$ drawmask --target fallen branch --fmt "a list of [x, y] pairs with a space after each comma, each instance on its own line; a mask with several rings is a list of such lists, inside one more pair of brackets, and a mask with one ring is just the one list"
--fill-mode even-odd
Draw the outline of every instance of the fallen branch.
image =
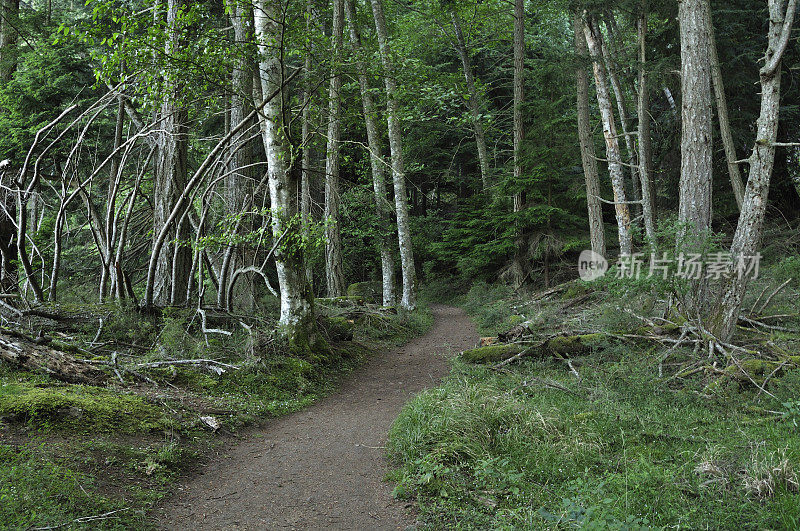
[[79, 359], [66, 352], [41, 344], [16, 332], [4, 331], [0, 336], [0, 359], [18, 367], [34, 372], [44, 372], [56, 379], [70, 383], [96, 385], [105, 385], [109, 375], [83, 360]]

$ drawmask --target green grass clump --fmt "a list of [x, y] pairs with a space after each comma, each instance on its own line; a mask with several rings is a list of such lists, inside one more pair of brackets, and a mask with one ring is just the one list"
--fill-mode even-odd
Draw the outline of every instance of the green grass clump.
[[[93, 479], [49, 458], [42, 449], [34, 447], [19, 448], [0, 444], [0, 529], [21, 529], [63, 525], [70, 529], [96, 529], [101, 526], [105, 529], [123, 529], [142, 524], [142, 514], [131, 510], [120, 500], [115, 501], [95, 492]], [[120, 512], [101, 521], [71, 524], [77, 518], [102, 514], [115, 510]]]
[[25, 421], [29, 426], [46, 430], [50, 428], [65, 429], [85, 433], [97, 432], [102, 433], [144, 433], [164, 429], [171, 426], [171, 422], [158, 407], [149, 403], [139, 396], [106, 389], [87, 386], [65, 386], [41, 387], [25, 382], [6, 382], [0, 383], [0, 417], [5, 417], [17, 421]]
[[443, 386], [424, 392], [407, 405], [391, 429], [388, 451], [397, 468], [390, 477], [397, 482], [395, 494], [419, 501], [424, 519], [432, 528], [499, 529], [581, 528], [586, 529], [631, 529], [674, 526], [690, 529], [751, 527], [760, 529], [795, 528], [800, 524], [800, 496], [797, 483], [800, 472], [800, 435], [791, 406], [799, 376], [790, 374], [772, 390], [789, 405], [785, 417], [763, 412], [780, 405], [760, 403], [769, 399], [744, 388], [719, 399], [701, 397], [702, 381], [693, 388], [674, 390], [655, 375], [656, 356], [624, 351], [626, 347], [614, 346], [607, 352], [584, 357], [578, 365], [581, 382], [556, 361], [525, 361], [506, 374], [459, 362]]

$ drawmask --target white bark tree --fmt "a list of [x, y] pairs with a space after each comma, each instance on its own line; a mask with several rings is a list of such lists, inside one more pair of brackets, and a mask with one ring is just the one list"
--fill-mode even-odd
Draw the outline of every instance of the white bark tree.
[[590, 120], [589, 99], [589, 82], [586, 66], [588, 62], [588, 51], [583, 29], [583, 25], [580, 12], [575, 10], [573, 24], [576, 54], [578, 61], [576, 68], [577, 98], [577, 113], [578, 133], [581, 150], [581, 156], [586, 186], [588, 215], [589, 223], [591, 247], [594, 252], [602, 256], [606, 256], [606, 245], [600, 198], [600, 181]]
[[281, 23], [284, 6], [279, 0], [260, 0], [255, 11], [255, 31], [260, 57], [259, 70], [264, 101], [277, 91], [280, 95], [271, 99], [264, 104], [260, 122], [263, 133], [268, 169], [267, 173], [271, 204], [273, 237], [277, 240], [287, 231], [293, 236], [285, 238], [285, 242], [275, 253], [281, 303], [279, 325], [291, 342], [300, 345], [308, 343], [315, 327], [313, 305], [313, 294], [305, 276], [303, 250], [298, 244], [300, 225], [297, 221], [298, 207], [298, 180], [291, 168], [291, 151], [287, 134], [284, 112], [284, 72], [281, 52], [283, 45], [284, 28]]
[[360, 34], [357, 24], [354, 0], [345, 0], [345, 12], [349, 30], [351, 46], [356, 57], [356, 70], [357, 70], [367, 136], [376, 212], [379, 221], [377, 245], [381, 260], [382, 286], [382, 300], [384, 306], [392, 306], [396, 303], [394, 272], [395, 264], [393, 249], [392, 208], [387, 197], [385, 164], [382, 157], [382, 144], [377, 124], [378, 113], [370, 88], [367, 68], [364, 60]]
[[416, 305], [417, 280], [412, 245], [402, 148], [402, 133], [399, 115], [399, 107], [396, 74], [382, 0], [371, 0], [373, 14], [381, 59], [384, 71], [384, 81], [387, 99], [387, 124], [390, 147], [393, 182], [403, 285], [402, 297], [400, 304], [403, 308], [414, 309]]
[[593, 68], [597, 98], [603, 127], [609, 171], [613, 190], [620, 248], [620, 254], [629, 256], [632, 252], [631, 218], [624, 187], [624, 177], [615, 118], [609, 92], [608, 83], [603, 63], [602, 36], [595, 19], [589, 13], [584, 13], [583, 31], [593, 63]]

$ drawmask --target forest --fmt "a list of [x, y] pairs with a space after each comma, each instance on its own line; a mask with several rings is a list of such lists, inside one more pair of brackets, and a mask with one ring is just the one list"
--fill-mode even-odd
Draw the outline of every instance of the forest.
[[800, 46], [796, 0], [276, 0], [0, 0], [0, 529], [800, 529]]

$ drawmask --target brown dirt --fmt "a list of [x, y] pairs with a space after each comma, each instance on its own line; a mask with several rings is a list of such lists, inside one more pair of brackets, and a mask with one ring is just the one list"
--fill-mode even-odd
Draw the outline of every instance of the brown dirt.
[[428, 333], [401, 347], [376, 354], [360, 369], [347, 378], [339, 391], [303, 411], [274, 420], [210, 464], [204, 472], [186, 485], [157, 512], [158, 526], [163, 529], [404, 529], [416, 523], [409, 506], [392, 498], [390, 485], [383, 480], [389, 468], [384, 455], [388, 430], [405, 402], [414, 394], [437, 383], [448, 371], [447, 357], [476, 344], [477, 332], [465, 314], [457, 308], [433, 305], [434, 325]]

